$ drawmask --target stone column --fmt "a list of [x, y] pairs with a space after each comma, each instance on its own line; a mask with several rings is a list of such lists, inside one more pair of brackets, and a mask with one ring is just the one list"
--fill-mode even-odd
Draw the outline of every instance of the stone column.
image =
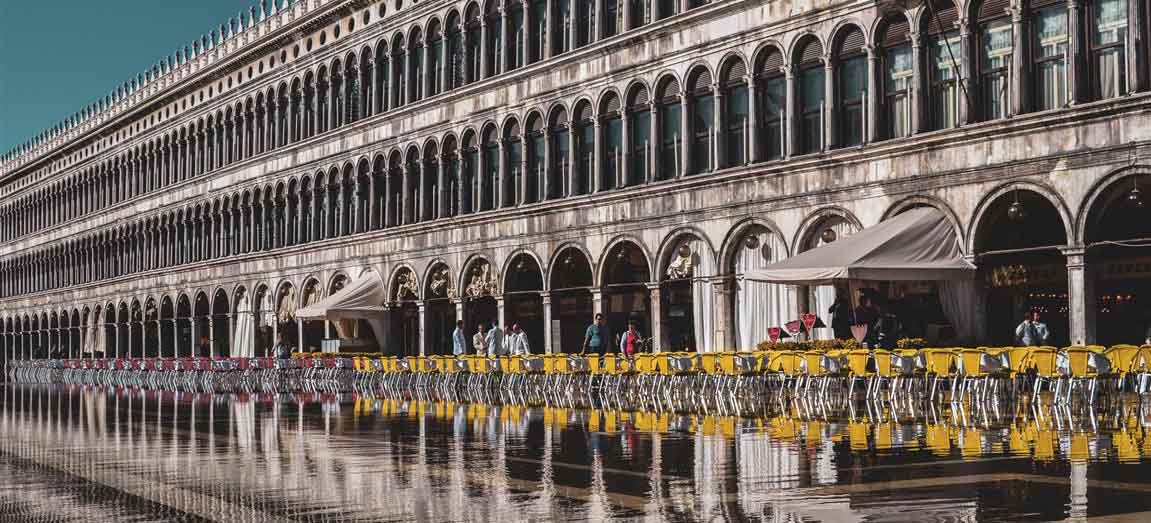
[[501, 138], [496, 138], [498, 149], [498, 167], [496, 183], [493, 189], [493, 208], [497, 209], [502, 207], [504, 203], [504, 189], [509, 177], [507, 146], [507, 142]]
[[540, 292], [541, 301], [543, 312], [543, 318], [544, 354], [551, 354], [555, 352], [552, 341], [552, 314], [551, 297], [550, 292]]
[[790, 66], [784, 66], [785, 70], [786, 94], [786, 104], [784, 117], [786, 121], [785, 126], [786, 132], [783, 138], [786, 142], [785, 153], [785, 158], [795, 155], [798, 150], [799, 146], [797, 139], [798, 120], [797, 116], [798, 105], [797, 101], [798, 91], [797, 81], [795, 75], [794, 67]]
[[874, 46], [866, 46], [867, 55], [868, 71], [867, 84], [865, 90], [865, 128], [862, 137], [864, 143], [871, 143], [879, 140], [879, 108], [880, 104], [879, 95], [880, 77], [878, 52]]
[[959, 23], [961, 44], [961, 59], [960, 67], [961, 73], [959, 82], [966, 83], [959, 90], [959, 101], [957, 115], [958, 126], [963, 126], [971, 122], [969, 112], [969, 96], [963, 93], [969, 93], [974, 86], [971, 80], [974, 69], [972, 62], [972, 37], [969, 23], [964, 15], [962, 15]]
[[1146, 90], [1147, 86], [1148, 50], [1147, 34], [1145, 33], [1149, 15], [1146, 11], [1145, 1], [1127, 0], [1128, 11], [1127, 16], [1128, 26], [1126, 38], [1127, 51], [1126, 55], [1127, 83], [1127, 93]]
[[617, 167], [615, 184], [617, 188], [622, 188], [628, 186], [631, 178], [630, 174], [632, 169], [631, 158], [632, 143], [633, 139], [630, 127], [631, 114], [626, 105], [621, 108], [620, 114], [621, 136], [619, 160], [616, 163]]
[[1080, 0], [1067, 0], [1067, 27], [1069, 40], [1067, 49], [1065, 66], [1067, 78], [1066, 82], [1068, 90], [1067, 96], [1069, 105], [1074, 105], [1085, 98], [1083, 90], [1080, 86], [1082, 77], [1083, 52], [1086, 39], [1086, 35], [1082, 34], [1082, 26], [1081, 17], [1083, 12], [1080, 5]]
[[603, 305], [604, 288], [599, 287], [591, 288], [590, 290], [592, 298], [593, 312], [593, 317], [597, 314], [604, 314]]
[[598, 113], [593, 123], [593, 133], [594, 138], [592, 164], [589, 169], [591, 180], [590, 192], [595, 193], [603, 190], [601, 178], [603, 177], [601, 172], [603, 160], [603, 143], [604, 139], [602, 126]]
[[[494, 75], [508, 71], [511, 63], [509, 56], [510, 52], [509, 45], [509, 33], [508, 6], [502, 2], [498, 4], [499, 14], [499, 32], [500, 40], [498, 45], [501, 50], [500, 56], [499, 71], [493, 71]], [[518, 0], [508, 0], [512, 2]]]
[[489, 39], [487, 19], [484, 12], [480, 16], [481, 30], [480, 55], [478, 78], [472, 79], [477, 82], [479, 79], [486, 78], [488, 70]]
[[412, 169], [409, 163], [404, 160], [402, 170], [403, 174], [402, 177], [401, 216], [396, 225], [402, 225], [411, 223], [412, 207], [413, 203], [410, 197]]
[[519, 186], [515, 189], [518, 193], [515, 198], [515, 205], [521, 205], [527, 203], [527, 196], [529, 184], [528, 182], [531, 175], [528, 168], [529, 146], [528, 136], [526, 131], [527, 127], [523, 126], [521, 129], [523, 134], [520, 135], [521, 150], [520, 163], [517, 167], [520, 169]]
[[662, 309], [661, 288], [658, 282], [645, 284], [648, 290], [651, 307], [651, 314], [652, 322], [650, 335], [652, 339], [652, 351], [656, 353], [661, 352], [663, 340], [662, 335]]
[[551, 58], [553, 54], [552, 49], [553, 43], [551, 39], [555, 31], [554, 14], [552, 5], [554, 1], [548, 0], [545, 6], [545, 17], [543, 33], [537, 43], [540, 47], [539, 52], [539, 56], [541, 60]]
[[1079, 247], [1070, 247], [1062, 250], [1067, 259], [1069, 324], [1069, 340], [1074, 345], [1092, 344], [1095, 340], [1095, 301], [1094, 280], [1089, 270], [1086, 249]]
[[553, 156], [552, 149], [553, 145], [551, 129], [545, 123], [543, 132], [544, 148], [544, 158], [542, 159], [543, 165], [539, 188], [539, 201], [546, 200], [551, 193], [551, 175], [553, 168]]
[[418, 317], [418, 333], [419, 355], [422, 356], [427, 356], [427, 328], [426, 301], [422, 300], [417, 301]]
[[209, 317], [207, 331], [208, 329], [208, 337], [209, 349], [210, 357], [215, 358], [219, 356], [215, 343], [216, 339], [214, 325], [215, 327], [215, 322], [214, 318]]
[[577, 156], [576, 151], [576, 135], [573, 123], [570, 119], [567, 123], [569, 143], [568, 144], [568, 155], [567, 172], [560, 175], [564, 177], [562, 182], [565, 186], [561, 191], [561, 197], [568, 197], [575, 193], [575, 177]]
[[603, 0], [593, 0], [593, 14], [591, 18], [592, 22], [592, 26], [589, 32], [589, 38], [592, 42], [601, 40], [603, 37], [603, 29], [604, 25], [603, 20], [605, 12], [603, 4]]
[[724, 150], [725, 124], [724, 105], [725, 99], [724, 92], [719, 82], [712, 85], [713, 96], [713, 128], [711, 146], [712, 161], [710, 163], [710, 170], [714, 171], [720, 169], [726, 165], [725, 148]]
[[922, 37], [917, 31], [911, 31], [910, 36], [912, 51], [913, 70], [909, 96], [910, 123], [909, 134], [913, 135], [919, 133], [923, 128], [922, 122], [924, 114], [924, 93], [926, 92], [925, 83], [925, 58], [923, 52]]
[[746, 139], [745, 164], [757, 163], [761, 158], [761, 146], [759, 142], [759, 128], [758, 115], [760, 108], [759, 94], [756, 83], [753, 76], [749, 75], [743, 78], [748, 88], [748, 117], [746, 129]]
[[1024, 23], [1023, 10], [1018, 7], [1010, 7], [1010, 11], [1012, 23], [1013, 38], [1012, 47], [1012, 61], [1009, 69], [1010, 109], [1009, 115], [1013, 116], [1022, 114], [1030, 110], [1030, 76], [1027, 72], [1027, 67], [1025, 63], [1025, 51], [1028, 47], [1027, 35], [1024, 30]]
[[172, 357], [177, 357], [179, 354], [179, 330], [178, 319], [174, 317], [170, 320], [172, 323], [172, 335], [173, 339], [172, 352]]
[[836, 110], [841, 102], [836, 87], [835, 59], [829, 54], [823, 57], [825, 90], [822, 115], [823, 119], [822, 126], [823, 145], [821, 149], [826, 151], [835, 147], [838, 143], [836, 130], [837, 126]]
[[[297, 333], [297, 352], [302, 353], [304, 352], [304, 337], [303, 333], [304, 331], [303, 320], [298, 318], [296, 319]], [[273, 324], [274, 326], [279, 322], [274, 320]]]
[[691, 121], [688, 100], [689, 95], [685, 90], [680, 95], [680, 137], [679, 141], [680, 163], [679, 169], [676, 172], [676, 177], [683, 177], [690, 169], [691, 163], [691, 128], [690, 123]]
[[735, 341], [734, 326], [735, 325], [732, 304], [733, 287], [735, 283], [732, 278], [722, 276], [711, 279], [714, 295], [713, 309], [714, 313], [713, 324], [714, 331], [713, 336], [713, 351], [737, 350], [745, 348], [732, 346]]

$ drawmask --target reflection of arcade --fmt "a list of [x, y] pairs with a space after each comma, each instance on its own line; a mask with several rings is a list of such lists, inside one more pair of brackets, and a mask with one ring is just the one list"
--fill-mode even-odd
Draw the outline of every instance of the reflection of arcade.
[[1088, 300], [1088, 307], [1095, 307], [1095, 339], [1098, 344], [1143, 343], [1151, 326], [1151, 209], [1138, 187], [1151, 187], [1151, 175], [1130, 173], [1112, 184], [1093, 202], [1088, 214], [1084, 233], [1090, 281], [1094, 285], [1093, 301]]
[[650, 298], [646, 284], [650, 279], [649, 265], [645, 255], [634, 243], [624, 241], [613, 247], [605, 260], [607, 266], [604, 272], [604, 300], [603, 309], [609, 335], [608, 343], [612, 343], [616, 335], [626, 331], [629, 319], [636, 321], [641, 332], [650, 333]]
[[1052, 333], [1048, 345], [1062, 346], [1068, 344], [1068, 302], [1066, 260], [1061, 250], [1067, 243], [1062, 217], [1050, 201], [1036, 193], [1025, 189], [1017, 189], [1001, 196], [989, 206], [977, 232], [975, 244], [981, 278], [988, 290], [986, 311], [988, 332], [983, 335], [994, 345], [1015, 345], [1015, 329], [1027, 311], [1037, 309]]
[[593, 320], [593, 307], [591, 290], [593, 283], [593, 276], [589, 261], [582, 251], [574, 247], [567, 247], [557, 257], [552, 272], [550, 289], [552, 328], [552, 337], [559, 343], [553, 343], [554, 351], [566, 353], [578, 353], [582, 345], [584, 330]]

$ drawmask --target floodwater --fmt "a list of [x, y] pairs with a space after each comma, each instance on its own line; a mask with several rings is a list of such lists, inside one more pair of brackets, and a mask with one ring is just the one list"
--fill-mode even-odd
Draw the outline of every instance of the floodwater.
[[998, 521], [1151, 521], [1151, 405], [1131, 396], [1099, 408], [1001, 404], [960, 407], [868, 402], [831, 406], [817, 400], [697, 403], [687, 407], [656, 402], [638, 406], [588, 398], [528, 406], [435, 399], [391, 398], [374, 394], [196, 394], [60, 385], [7, 385], [0, 389], [0, 521], [410, 521], [673, 520], [809, 522], [896, 521], [931, 522]]

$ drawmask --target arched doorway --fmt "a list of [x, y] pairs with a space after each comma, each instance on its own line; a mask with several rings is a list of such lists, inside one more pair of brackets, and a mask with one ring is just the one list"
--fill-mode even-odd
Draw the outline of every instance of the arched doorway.
[[1068, 243], [1062, 216], [1050, 200], [1037, 192], [1023, 187], [1016, 187], [1003, 192], [988, 204], [976, 225], [973, 248], [978, 260], [979, 278], [988, 288], [985, 311], [987, 319], [985, 338], [995, 345], [1012, 345], [1016, 343], [1015, 330], [1026, 311], [1037, 310], [1052, 333], [1047, 345], [1061, 346], [1068, 344], [1068, 286], [1066, 258], [1061, 251]]
[[585, 328], [592, 323], [594, 306], [591, 291], [594, 285], [593, 272], [588, 257], [577, 247], [569, 246], [560, 250], [552, 260], [549, 287], [550, 292], [553, 351], [565, 353], [576, 353], [581, 349]]
[[521, 252], [513, 257], [506, 269], [504, 290], [505, 325], [518, 325], [527, 334], [530, 350], [534, 353], [544, 353], [544, 322], [541, 293], [543, 289], [543, 281], [542, 270], [534, 257], [525, 252]]
[[116, 357], [123, 358], [131, 358], [130, 348], [131, 344], [130, 321], [129, 304], [121, 302], [119, 306], [116, 318]]
[[393, 277], [391, 300], [393, 307], [391, 318], [393, 322], [392, 326], [393, 332], [397, 333], [398, 344], [394, 349], [397, 356], [420, 356], [420, 333], [418, 299], [419, 301], [419, 283], [415, 274], [409, 267], [401, 267]]
[[758, 224], [749, 226], [739, 235], [729, 251], [730, 272], [736, 276], [732, 294], [734, 319], [735, 347], [741, 350], [754, 350], [757, 344], [769, 340], [768, 329], [782, 326], [787, 322], [794, 319], [794, 293], [785, 285], [741, 279], [741, 275], [753, 270], [757, 270], [784, 259], [789, 255], [783, 237], [768, 228]]
[[[453, 350], [452, 337], [456, 315], [455, 306], [453, 300], [457, 297], [451, 270], [445, 263], [437, 263], [430, 268], [425, 293], [425, 304], [426, 340], [428, 345], [425, 352], [429, 355], [451, 355]], [[470, 336], [465, 333], [465, 340], [470, 344]], [[465, 349], [470, 349], [470, 345], [465, 345]]]
[[[847, 287], [841, 288], [829, 285], [802, 287], [799, 293], [799, 312], [814, 314], [824, 321], [826, 327], [815, 329], [810, 335], [810, 339], [834, 339], [834, 333], [831, 327], [831, 308], [841, 294], [851, 300]], [[818, 217], [807, 230], [805, 235], [800, 241], [798, 252], [804, 252], [834, 242], [857, 232], [860, 228], [854, 219], [835, 211]]]
[[661, 261], [660, 305], [661, 337], [658, 344], [664, 350], [709, 352], [715, 350], [713, 346], [714, 322], [714, 294], [710, 278], [716, 274], [714, 257], [708, 244], [694, 234], [683, 234], [671, 241]]
[[618, 345], [614, 339], [621, 333], [625, 332], [629, 320], [636, 320], [638, 329], [647, 336], [653, 336], [651, 317], [651, 303], [647, 285], [651, 281], [649, 263], [646, 255], [634, 242], [624, 240], [612, 246], [603, 262], [603, 277], [602, 286], [603, 298], [602, 309], [608, 330], [608, 350], [618, 350]]
[[489, 262], [481, 258], [472, 262], [465, 273], [464, 282], [465, 315], [467, 332], [473, 335], [478, 329], [479, 325], [483, 324], [489, 329], [498, 324], [499, 316], [498, 306], [494, 297], [499, 294], [498, 278]]
[[1094, 342], [1103, 345], [1146, 343], [1151, 332], [1151, 203], [1140, 188], [1151, 188], [1151, 172], [1145, 166], [1127, 170], [1099, 191], [1096, 196], [1088, 200], [1083, 232], [1086, 249], [1088, 298], [1085, 302], [1087, 319], [1094, 313]]
[[143, 309], [139, 301], [134, 299], [131, 304], [128, 328], [130, 338], [128, 351], [129, 357], [139, 357], [146, 354], [146, 350], [143, 346], [143, 338], [144, 316]]
[[231, 355], [231, 339], [230, 332], [231, 322], [230, 305], [228, 297], [226, 293], [223, 289], [218, 289], [214, 295], [211, 312], [212, 338], [212, 352], [216, 355], [223, 357], [227, 357]]

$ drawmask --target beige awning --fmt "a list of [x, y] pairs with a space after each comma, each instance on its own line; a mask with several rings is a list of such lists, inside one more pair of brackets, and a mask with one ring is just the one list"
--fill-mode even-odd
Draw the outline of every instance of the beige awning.
[[387, 310], [384, 306], [386, 299], [386, 291], [383, 283], [379, 277], [373, 273], [367, 274], [352, 282], [336, 293], [314, 304], [298, 309], [295, 313], [296, 317], [304, 320], [313, 319], [336, 320], [345, 319], [369, 319], [378, 318]]
[[974, 278], [975, 266], [963, 258], [954, 227], [943, 213], [934, 208], [924, 207], [910, 210], [849, 236], [759, 269], [744, 273], [743, 278], [750, 280], [799, 285], [825, 285], [844, 280], [897, 281], [916, 280], [957, 280]]

